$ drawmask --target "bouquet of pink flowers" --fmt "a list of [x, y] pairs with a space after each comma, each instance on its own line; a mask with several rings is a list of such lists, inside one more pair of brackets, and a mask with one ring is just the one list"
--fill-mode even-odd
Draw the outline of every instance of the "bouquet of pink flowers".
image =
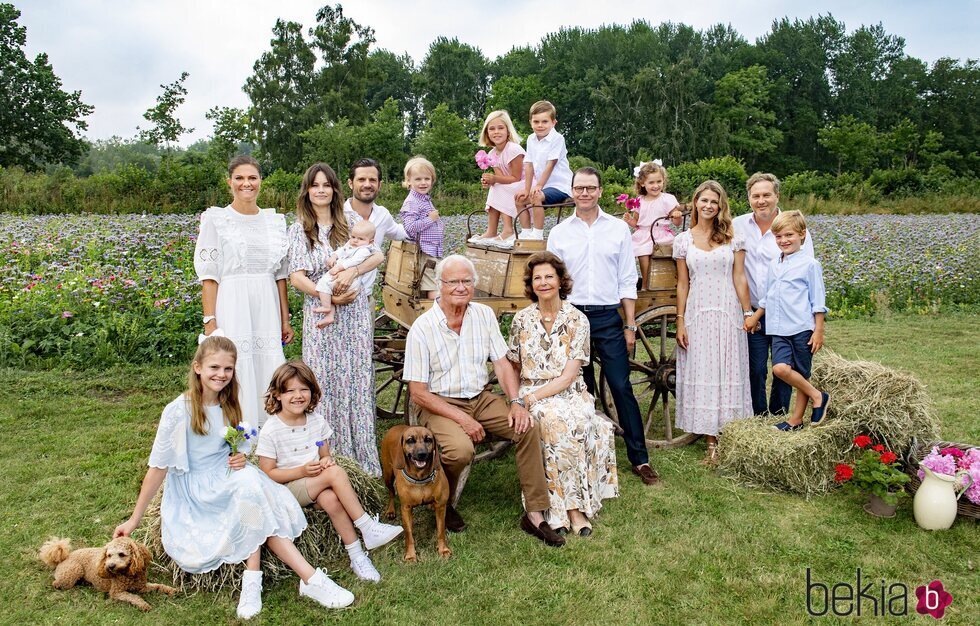
[[[966, 471], [972, 479], [972, 483], [965, 493], [968, 500], [975, 504], [980, 504], [980, 448], [971, 448], [965, 451], [955, 447], [940, 448], [934, 445], [931, 452], [919, 463], [935, 473], [953, 476], [959, 471]], [[924, 471], [920, 469], [917, 474], [920, 480], [924, 479]], [[961, 476], [961, 480], [966, 478]]]
[[475, 155], [475, 161], [482, 171], [499, 165], [499, 160], [494, 150], [488, 152], [481, 149]]
[[626, 193], [618, 195], [615, 202], [622, 205], [626, 211], [631, 211], [636, 212], [640, 205], [640, 197], [631, 197]]

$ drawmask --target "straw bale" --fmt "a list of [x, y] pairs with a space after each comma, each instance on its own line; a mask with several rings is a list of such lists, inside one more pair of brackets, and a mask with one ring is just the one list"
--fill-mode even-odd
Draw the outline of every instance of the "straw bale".
[[[134, 535], [148, 546], [154, 557], [155, 564], [170, 576], [173, 585], [184, 591], [217, 591], [223, 589], [237, 590], [240, 586], [241, 574], [244, 569], [244, 563], [226, 564], [211, 572], [200, 574], [190, 574], [183, 571], [162, 549], [160, 506], [162, 488], [147, 509], [140, 529]], [[328, 564], [346, 558], [346, 552], [326, 513], [308, 506], [304, 510], [309, 526], [294, 543], [301, 553], [314, 567], [324, 567]], [[371, 515], [377, 515], [387, 503], [387, 492], [380, 480], [370, 477], [353, 461], [344, 457], [335, 457], [337, 464], [344, 468], [363, 507]], [[291, 570], [268, 550], [263, 549], [261, 566], [266, 581], [281, 580], [292, 575]]]
[[851, 460], [857, 455], [852, 442], [857, 434], [867, 434], [901, 456], [909, 449], [914, 439], [931, 442], [939, 437], [939, 424], [924, 386], [915, 377], [874, 362], [849, 361], [830, 351], [823, 351], [816, 357], [812, 375], [813, 384], [831, 395], [830, 406], [822, 424], [812, 427], [805, 416], [803, 431], [783, 432], [771, 428], [781, 417], [763, 416], [730, 422], [719, 439], [719, 468], [723, 474], [741, 484], [767, 490], [795, 493], [807, 497], [827, 492], [834, 487], [834, 465]]

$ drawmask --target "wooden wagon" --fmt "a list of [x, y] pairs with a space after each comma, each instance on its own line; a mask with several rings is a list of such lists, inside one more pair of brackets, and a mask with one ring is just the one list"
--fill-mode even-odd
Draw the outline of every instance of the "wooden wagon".
[[[672, 401], [675, 392], [676, 336], [676, 295], [677, 273], [670, 245], [655, 245], [646, 289], [639, 291], [636, 305], [637, 343], [631, 359], [631, 383], [640, 407], [648, 446], [658, 448], [686, 445], [697, 439], [696, 435], [676, 431], [673, 426]], [[406, 335], [413, 322], [434, 304], [420, 290], [422, 271], [417, 246], [410, 242], [393, 242], [388, 254], [382, 291], [383, 308], [375, 323], [374, 356], [377, 379], [378, 417], [386, 419], [405, 419], [409, 409], [407, 386], [402, 377]], [[474, 301], [490, 306], [501, 321], [530, 304], [524, 293], [523, 275], [529, 255], [545, 249], [545, 242], [518, 240], [512, 249], [506, 250], [479, 244], [468, 244], [464, 253], [477, 267], [478, 279]], [[612, 395], [601, 372], [601, 362], [593, 355], [597, 371], [597, 396], [603, 412], [615, 421], [617, 417]], [[491, 447], [480, 459], [501, 454], [504, 448]], [[468, 239], [473, 233], [468, 219]], [[558, 220], [563, 216], [559, 206]]]

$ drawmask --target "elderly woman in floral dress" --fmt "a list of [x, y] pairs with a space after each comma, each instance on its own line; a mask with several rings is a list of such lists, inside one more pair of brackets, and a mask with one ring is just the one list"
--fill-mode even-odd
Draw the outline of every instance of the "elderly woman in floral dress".
[[593, 397], [588, 392], [580, 370], [589, 359], [589, 323], [585, 316], [565, 300], [571, 289], [571, 279], [563, 262], [554, 253], [542, 252], [530, 256], [525, 274], [525, 291], [533, 304], [517, 313], [512, 321], [509, 358], [519, 372], [521, 383], [520, 394], [532, 416], [540, 423], [550, 503], [546, 518], [550, 526], [560, 532], [570, 526], [573, 532], [581, 536], [589, 536], [592, 532], [590, 521], [602, 507], [602, 500], [618, 496], [618, 480], [612, 424], [595, 413]]

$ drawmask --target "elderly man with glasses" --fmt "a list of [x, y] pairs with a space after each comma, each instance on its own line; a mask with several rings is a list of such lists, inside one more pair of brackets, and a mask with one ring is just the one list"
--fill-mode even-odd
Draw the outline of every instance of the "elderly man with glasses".
[[[414, 322], [407, 337], [403, 378], [408, 383], [411, 399], [420, 409], [420, 422], [433, 432], [441, 451], [441, 460], [448, 477], [450, 493], [455, 493], [460, 474], [473, 459], [475, 444], [483, 440], [487, 431], [516, 443], [516, 459], [526, 512], [520, 520], [521, 529], [551, 546], [562, 546], [565, 540], [544, 521], [543, 512], [550, 507], [539, 431], [519, 396], [519, 382], [515, 371], [506, 357], [508, 348], [501, 334], [496, 316], [490, 307], [472, 301], [477, 275], [472, 261], [460, 255], [450, 255], [439, 261], [434, 272], [441, 291], [433, 306]], [[462, 531], [466, 524], [451, 505], [446, 511], [446, 529], [456, 532]], [[492, 364], [498, 381], [509, 400], [489, 391], [488, 359]]]
[[[592, 345], [602, 364], [603, 372], [611, 390], [633, 471], [647, 486], [660, 483], [659, 476], [650, 465], [640, 410], [629, 379], [630, 372], [629, 355], [636, 341], [635, 309], [637, 274], [629, 229], [625, 222], [602, 211], [598, 204], [602, 193], [600, 173], [593, 168], [585, 166], [573, 174], [572, 197], [576, 208], [574, 214], [553, 228], [548, 238], [547, 249], [561, 257], [574, 281], [569, 301], [586, 315], [590, 324]], [[594, 367], [590, 364], [583, 368], [583, 377], [590, 393], [596, 394]], [[618, 311], [620, 307], [624, 310], [625, 324]]]

